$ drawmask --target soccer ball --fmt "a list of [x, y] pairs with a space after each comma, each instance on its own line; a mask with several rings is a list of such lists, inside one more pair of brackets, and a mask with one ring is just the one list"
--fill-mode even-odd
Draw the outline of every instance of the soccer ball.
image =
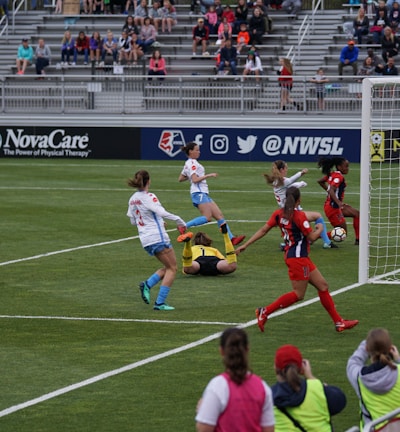
[[341, 242], [345, 240], [347, 235], [345, 229], [344, 229], [341, 227], [335, 227], [331, 232], [331, 239], [335, 241], [336, 242]]

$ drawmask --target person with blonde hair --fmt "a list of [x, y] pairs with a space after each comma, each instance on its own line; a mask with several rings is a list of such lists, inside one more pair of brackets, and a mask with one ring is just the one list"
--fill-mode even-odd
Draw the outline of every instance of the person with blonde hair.
[[293, 71], [293, 67], [291, 62], [288, 58], [282, 57], [279, 60], [280, 67], [277, 73], [279, 76], [278, 80], [281, 91], [280, 94], [280, 109], [285, 112], [286, 107], [289, 103], [293, 104], [296, 109], [298, 109], [297, 103], [291, 98], [290, 93], [292, 89], [293, 85], [293, 77], [292, 79]]
[[[360, 427], [362, 429], [371, 422], [392, 411], [399, 407], [400, 403], [400, 356], [397, 347], [393, 344], [388, 330], [381, 328], [374, 328], [369, 331], [367, 338], [360, 343], [358, 347], [350, 357], [347, 364], [347, 378], [355, 391], [359, 399], [361, 419]], [[400, 416], [391, 420], [395, 424], [400, 427]], [[377, 426], [377, 430], [386, 423]]]

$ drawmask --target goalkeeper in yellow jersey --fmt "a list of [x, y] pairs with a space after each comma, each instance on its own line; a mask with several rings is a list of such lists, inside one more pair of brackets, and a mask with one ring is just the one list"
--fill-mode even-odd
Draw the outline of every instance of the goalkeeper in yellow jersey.
[[[183, 256], [182, 254], [183, 264], [183, 271], [185, 274], [210, 276], [214, 276], [222, 274], [228, 274], [234, 272], [237, 267], [237, 258], [230, 238], [229, 237], [225, 223], [220, 227], [224, 240], [226, 258], [218, 249], [211, 247], [213, 241], [205, 232], [198, 232], [193, 236], [193, 232], [187, 232], [179, 236], [177, 240], [184, 243]], [[193, 239], [191, 244], [192, 237]]]

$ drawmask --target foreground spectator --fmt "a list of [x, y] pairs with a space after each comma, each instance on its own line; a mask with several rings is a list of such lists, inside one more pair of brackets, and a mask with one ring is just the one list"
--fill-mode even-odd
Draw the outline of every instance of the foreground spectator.
[[240, 54], [241, 50], [246, 46], [250, 44], [250, 39], [251, 41], [250, 35], [247, 28], [247, 24], [245, 23], [241, 23], [240, 26], [240, 30], [238, 34], [237, 35], [237, 53]]
[[156, 32], [155, 28], [151, 23], [150, 17], [146, 17], [144, 20], [144, 24], [141, 26], [138, 43], [142, 48], [143, 52], [146, 53], [151, 46], [156, 40], [157, 33]]
[[237, 76], [237, 52], [236, 48], [232, 46], [232, 39], [226, 39], [225, 46], [221, 49], [220, 54], [220, 61], [218, 71], [219, 75], [223, 75], [225, 67], [229, 67], [233, 75]]
[[353, 75], [357, 75], [358, 70], [358, 66], [357, 62], [358, 58], [359, 50], [355, 45], [355, 43], [353, 40], [349, 40], [346, 46], [341, 50], [340, 59], [338, 67], [338, 73], [341, 77], [343, 74], [343, 69], [346, 67], [352, 67], [353, 71]]
[[117, 44], [117, 40], [114, 36], [112, 31], [108, 29], [107, 34], [107, 35], [104, 39], [102, 45], [102, 54], [101, 58], [102, 62], [101, 66], [104, 66], [104, 63], [107, 56], [112, 56], [114, 66], [117, 62], [117, 57], [118, 53]]
[[74, 57], [75, 49], [75, 41], [71, 35], [70, 31], [68, 29], [64, 34], [62, 41], [61, 54], [61, 67], [65, 67], [70, 64], [70, 59]]
[[315, 84], [315, 89], [318, 103], [318, 107], [321, 111], [325, 109], [325, 95], [326, 91], [325, 88], [325, 84], [329, 82], [328, 78], [325, 75], [324, 70], [321, 66], [317, 71], [315, 75], [310, 81], [310, 82]]
[[102, 52], [102, 40], [99, 32], [98, 31], [94, 31], [91, 37], [89, 42], [90, 54], [90, 60], [91, 62], [96, 61], [96, 65], [98, 65], [99, 64]]
[[25, 73], [26, 69], [33, 61], [34, 53], [32, 48], [29, 44], [29, 39], [27, 38], [23, 38], [22, 43], [18, 48], [16, 63], [17, 72], [15, 73], [18, 75], [22, 75]]
[[197, 25], [193, 28], [192, 32], [192, 36], [193, 40], [192, 47], [193, 56], [196, 56], [197, 52], [197, 48], [200, 44], [202, 51], [202, 55], [207, 55], [207, 47], [209, 36], [209, 29], [204, 24], [204, 18], [198, 18]]
[[369, 19], [365, 12], [364, 8], [360, 7], [358, 11], [357, 17], [353, 20], [354, 37], [358, 39], [357, 40], [358, 44], [361, 45], [363, 41], [362, 40], [362, 36], [365, 36], [369, 34]]
[[51, 55], [51, 51], [49, 46], [45, 44], [45, 42], [43, 38], [38, 39], [38, 44], [35, 51], [36, 62], [35, 63], [36, 70], [36, 74], [41, 76], [45, 75], [45, 70], [44, 70], [50, 63]]
[[260, 75], [261, 75], [263, 71], [261, 61], [259, 57], [255, 55], [255, 52], [250, 50], [247, 57], [246, 63], [244, 68], [243, 73], [244, 76], [251, 75], [255, 75], [256, 81], [258, 84], [260, 81]]
[[139, 44], [138, 41], [139, 41], [138, 36], [134, 33], [133, 32], [131, 39], [131, 45], [130, 60], [134, 66], [135, 65], [136, 65], [139, 58], [141, 58], [144, 54], [142, 48]]
[[260, 8], [256, 7], [253, 12], [253, 14], [249, 22], [249, 31], [251, 39], [251, 44], [261, 45], [263, 36], [266, 31], [266, 26], [265, 19]]
[[385, 76], [397, 76], [398, 74], [398, 70], [392, 57], [389, 57], [386, 65], [380, 64], [376, 67], [375, 71]]
[[80, 31], [78, 37], [75, 41], [75, 45], [74, 58], [73, 65], [76, 65], [77, 61], [77, 56], [79, 55], [83, 55], [84, 57], [84, 65], [88, 64], [89, 55], [90, 43], [88, 35], [87, 37], [84, 31]]
[[128, 34], [126, 30], [123, 30], [117, 44], [118, 54], [118, 61], [121, 63], [126, 63], [130, 60], [131, 44], [131, 38]]
[[394, 35], [390, 27], [385, 27], [383, 34], [381, 46], [382, 46], [382, 57], [385, 62], [387, 62], [389, 57], [393, 57], [397, 55], [399, 50], [399, 41], [398, 37]]
[[166, 66], [165, 59], [163, 58], [159, 49], [155, 49], [153, 53], [151, 59], [150, 57], [148, 76], [149, 74], [149, 80], [151, 80], [153, 75], [154, 76], [158, 76], [160, 80], [163, 80], [167, 72], [166, 71]]

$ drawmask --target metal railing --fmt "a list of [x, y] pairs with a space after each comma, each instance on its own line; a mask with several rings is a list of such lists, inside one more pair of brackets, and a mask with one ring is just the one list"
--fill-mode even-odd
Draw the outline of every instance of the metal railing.
[[[167, 76], [165, 80], [154, 79], [150, 81], [146, 75], [134, 76], [106, 74], [95, 79], [89, 75], [55, 75], [39, 80], [34, 75], [16, 76], [3, 76], [0, 82], [0, 110], [1, 114], [14, 113], [84, 113], [123, 114], [160, 112], [173, 113], [228, 113], [253, 114], [271, 112], [280, 112], [280, 91], [276, 75], [262, 76], [259, 83], [253, 77], [247, 78], [228, 75], [223, 77], [211, 76]], [[309, 82], [310, 76], [295, 76], [291, 95], [296, 104], [290, 103], [283, 112], [288, 113], [323, 113], [335, 114], [352, 113], [359, 116], [361, 111], [361, 82], [354, 81], [356, 77], [344, 77], [341, 82], [337, 76], [329, 76], [330, 83], [325, 86], [323, 108], [318, 102], [315, 84]]]

